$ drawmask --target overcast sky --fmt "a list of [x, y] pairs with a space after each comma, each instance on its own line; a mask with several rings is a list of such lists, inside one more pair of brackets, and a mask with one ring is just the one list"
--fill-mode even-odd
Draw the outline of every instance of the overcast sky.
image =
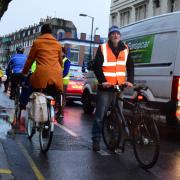
[[64, 1], [58, 0], [12, 0], [9, 5], [8, 9], [5, 13], [0, 22], [0, 36], [10, 33], [33, 24], [35, 23], [38, 24], [41, 18], [45, 18], [48, 16], [61, 18], [67, 20], [71, 20], [77, 28], [78, 33], [85, 32], [90, 35], [91, 31], [91, 22], [92, 22], [91, 18], [78, 16], [81, 13], [88, 14], [89, 16], [93, 16], [95, 19], [94, 24], [94, 28], [98, 27], [100, 29], [95, 33], [107, 38], [107, 34], [109, 25], [109, 20], [110, 6], [111, 0], [62, 0]]

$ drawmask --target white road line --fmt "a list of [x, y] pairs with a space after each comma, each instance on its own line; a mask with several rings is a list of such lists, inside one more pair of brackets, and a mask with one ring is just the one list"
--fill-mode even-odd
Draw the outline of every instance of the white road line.
[[78, 137], [78, 135], [74, 132], [62, 125], [58, 123], [55, 124], [55, 125], [62, 129], [72, 136], [74, 137]]

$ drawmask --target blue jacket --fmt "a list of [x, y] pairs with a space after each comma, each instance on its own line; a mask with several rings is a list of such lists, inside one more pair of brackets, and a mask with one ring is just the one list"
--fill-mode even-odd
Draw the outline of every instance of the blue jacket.
[[11, 57], [10, 62], [10, 67], [12, 71], [12, 73], [21, 73], [24, 67], [27, 57], [25, 54], [15, 54]]

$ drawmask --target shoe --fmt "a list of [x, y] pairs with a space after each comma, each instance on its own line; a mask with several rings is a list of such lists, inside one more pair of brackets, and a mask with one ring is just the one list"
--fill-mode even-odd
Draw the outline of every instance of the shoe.
[[8, 97], [12, 100], [15, 100], [15, 97], [13, 96]]
[[59, 120], [57, 119], [63, 119], [64, 117], [63, 113], [59, 112], [58, 111], [55, 115], [55, 119]]
[[15, 133], [14, 129], [11, 129], [7, 131], [7, 135], [8, 135], [10, 136], [15, 135]]
[[64, 115], [62, 114], [59, 115], [60, 118], [64, 118]]
[[115, 151], [118, 146], [117, 147], [117, 142], [116, 141], [112, 139], [112, 140], [109, 141], [109, 145], [108, 149], [113, 152]]
[[20, 104], [20, 109], [22, 110], [26, 110], [26, 105]]
[[94, 152], [100, 151], [100, 143], [96, 141], [93, 141], [92, 148]]

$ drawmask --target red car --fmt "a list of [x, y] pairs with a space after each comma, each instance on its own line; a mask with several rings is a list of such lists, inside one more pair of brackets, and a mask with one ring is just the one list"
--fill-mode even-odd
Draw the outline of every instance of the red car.
[[84, 79], [83, 76], [82, 72], [76, 71], [71, 71], [70, 69], [70, 80], [66, 90], [66, 100], [71, 101], [76, 101], [74, 100], [80, 101], [81, 99], [82, 94], [83, 90]]

